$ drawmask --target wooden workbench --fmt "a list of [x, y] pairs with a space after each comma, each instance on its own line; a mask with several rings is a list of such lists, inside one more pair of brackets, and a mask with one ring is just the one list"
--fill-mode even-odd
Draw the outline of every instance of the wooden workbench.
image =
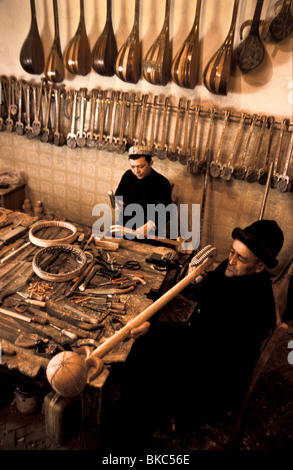
[[[125, 301], [126, 311], [118, 317], [124, 324], [136, 316], [153, 303], [154, 298], [158, 296], [166, 275], [166, 271], [155, 270], [152, 265], [145, 261], [158, 247], [147, 244], [124, 240], [120, 240], [118, 251], [109, 253], [111, 257], [115, 259], [118, 265], [122, 265], [129, 260], [134, 260], [140, 263], [140, 271], [131, 271], [127, 269], [121, 269], [121, 274], [142, 274], [146, 285], [139, 283], [131, 293], [111, 296], [113, 300], [119, 299], [120, 303]], [[1, 330], [1, 323], [14, 327], [18, 334], [25, 334], [27, 324], [21, 320], [15, 320], [0, 313], [0, 340], [2, 351], [2, 362], [0, 366], [0, 370], [11, 373], [35, 383], [51, 390], [46, 378], [46, 368], [51, 358], [37, 355], [35, 347], [25, 348], [17, 346], [10, 338], [8, 333]], [[98, 418], [101, 407], [101, 390], [110, 372], [112, 362], [122, 362], [126, 360], [134, 340], [130, 339], [122, 342], [106, 355], [103, 360], [105, 365], [103, 372], [83, 391], [83, 403], [84, 427], [86, 433], [89, 429], [91, 434], [95, 434], [95, 429], [98, 424]], [[32, 272], [32, 259], [34, 255], [40, 248], [31, 244], [26, 250], [20, 253], [17, 257], [2, 265], [1, 258], [11, 252], [13, 244], [2, 247], [0, 251], [0, 292], [3, 288], [14, 290], [24, 282], [28, 273]], [[62, 344], [68, 344], [68, 338], [47, 325], [30, 324], [29, 324], [40, 337], [46, 337], [47, 333], [55, 338], [59, 338]], [[18, 223], [29, 226], [35, 222], [34, 218], [22, 213], [9, 211], [8, 215], [14, 225]], [[67, 304], [73, 305], [69, 298], [56, 302], [46, 299], [46, 308], [40, 310], [46, 311], [47, 307], [56, 309], [60, 312], [65, 312], [64, 307]], [[110, 314], [103, 321], [104, 326], [99, 342], [114, 334]], [[96, 339], [99, 331], [86, 331], [80, 328], [81, 338]], [[66, 322], [66, 318], [62, 321], [50, 316], [47, 317], [67, 330], [72, 328], [71, 324]], [[5, 286], [7, 279], [3, 275], [14, 266], [16, 267], [15, 275], [10, 281], [9, 285]], [[3, 299], [2, 308], [12, 309], [11, 299], [14, 295]], [[45, 282], [35, 274], [31, 282]], [[74, 351], [79, 345], [71, 341], [70, 348]], [[28, 232], [23, 238], [23, 242], [28, 241]], [[86, 313], [90, 315], [92, 311], [88, 309], [84, 309]], [[78, 226], [78, 233], [82, 232], [83, 228]], [[99, 282], [108, 281], [104, 276]], [[51, 283], [54, 290], [58, 283]], [[77, 333], [79, 328], [74, 327]], [[21, 275], [24, 271], [26, 276]], [[14, 242], [19, 244], [19, 240]]]

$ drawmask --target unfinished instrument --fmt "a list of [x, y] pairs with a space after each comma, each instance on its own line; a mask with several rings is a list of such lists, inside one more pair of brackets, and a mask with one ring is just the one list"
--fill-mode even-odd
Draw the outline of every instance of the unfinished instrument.
[[[257, 1], [250, 31], [248, 35], [244, 41], [239, 45], [235, 51], [235, 59], [240, 69], [244, 74], [256, 68], [262, 61], [264, 57], [265, 49], [263, 44], [260, 38], [259, 32], [261, 11], [262, 9], [264, 0], [257, 0]], [[241, 27], [240, 37], [242, 40], [242, 29]]]
[[78, 75], [86, 76], [90, 72], [91, 68], [91, 55], [89, 42], [86, 30], [84, 14], [84, 0], [80, 0], [80, 16], [79, 20], [78, 27], [74, 36], [69, 42], [64, 54], [64, 60], [65, 66], [70, 73]]
[[226, 134], [228, 123], [230, 115], [230, 111], [228, 110], [227, 109], [224, 113], [224, 118], [221, 136], [220, 139], [220, 144], [217, 153], [216, 160], [212, 160], [210, 166], [210, 172], [211, 176], [215, 178], [220, 176], [221, 173], [223, 168], [221, 162], [223, 150]]
[[198, 81], [199, 61], [199, 24], [201, 4], [201, 0], [197, 0], [196, 12], [193, 25], [189, 34], [175, 56], [172, 63], [171, 70], [171, 76], [173, 81], [178, 85], [182, 87], [193, 89], [196, 85]]
[[247, 171], [245, 176], [245, 180], [250, 183], [257, 181], [258, 173], [257, 165], [259, 161], [260, 152], [265, 130], [267, 127], [267, 118], [266, 116], [262, 116], [260, 120], [261, 124], [261, 128], [258, 137], [256, 144], [256, 147], [254, 151], [255, 156], [254, 159], [253, 164], [252, 166], [248, 166]]
[[200, 107], [198, 104], [195, 108], [195, 120], [193, 126], [193, 133], [192, 140], [191, 153], [190, 157], [187, 161], [187, 170], [192, 174], [197, 174], [199, 173], [198, 166], [198, 156], [199, 148], [197, 144], [198, 127], [199, 119]]
[[282, 151], [282, 146], [285, 133], [286, 132], [288, 131], [289, 126], [290, 122], [289, 119], [284, 119], [281, 124], [281, 126], [278, 144], [274, 163], [273, 172], [271, 180], [271, 187], [273, 188], [277, 188], [277, 184], [281, 176], [278, 172], [278, 166], [280, 158]]
[[258, 115], [254, 114], [251, 121], [250, 126], [249, 132], [246, 141], [245, 146], [243, 152], [242, 157], [239, 163], [235, 165], [234, 171], [233, 174], [234, 178], [238, 180], [243, 180], [245, 176], [247, 170], [246, 161], [247, 156], [249, 147], [254, 131], [256, 123], [258, 119]]
[[65, 73], [64, 68], [63, 58], [61, 50], [60, 38], [59, 33], [59, 26], [58, 13], [57, 0], [53, 0], [54, 22], [54, 37], [52, 46], [45, 66], [44, 73], [45, 77], [50, 81], [57, 83], [63, 82]]
[[[105, 341], [93, 351], [89, 347], [85, 346], [78, 348], [74, 353], [70, 351], [61, 352], [52, 358], [47, 367], [47, 377], [48, 381], [54, 390], [62, 396], [70, 397], [75, 396], [82, 392], [88, 382], [92, 381], [100, 374], [103, 369], [103, 363], [102, 359], [115, 347], [128, 337], [133, 329], [141, 325], [148, 320], [158, 311], [183, 290], [191, 282], [216, 261], [217, 251], [213, 246], [208, 245], [197, 253], [190, 263], [196, 268], [192, 271], [141, 313], [131, 320], [123, 327]], [[94, 370], [89, 374], [91, 367]]]
[[235, 139], [233, 145], [231, 153], [228, 160], [227, 164], [224, 163], [221, 170], [220, 177], [226, 181], [230, 181], [231, 178], [234, 171], [234, 163], [238, 148], [240, 140], [240, 138], [244, 128], [245, 121], [248, 115], [246, 113], [242, 113], [238, 128]]
[[289, 169], [290, 160], [292, 155], [293, 145], [293, 133], [291, 130], [291, 137], [287, 153], [287, 156], [284, 165], [283, 173], [279, 178], [279, 179], [277, 183], [277, 188], [279, 191], [283, 193], [291, 190], [291, 183], [290, 178], [288, 173]]
[[165, 17], [162, 29], [156, 41], [153, 43], [142, 62], [142, 70], [144, 78], [149, 82], [155, 85], [165, 85], [169, 82], [171, 71], [171, 54], [170, 50], [169, 27], [170, 5], [171, 0], [166, 0], [165, 9]]
[[167, 117], [169, 101], [169, 97], [167, 97], [166, 96], [163, 110], [162, 125], [161, 138], [159, 146], [156, 146], [153, 155], [162, 160], [167, 158], [168, 150], [166, 145], [167, 125]]
[[106, 22], [103, 30], [100, 36], [97, 40], [92, 50], [91, 57], [91, 64], [93, 69], [99, 74], [103, 76], [113, 76], [115, 73], [115, 67], [117, 55], [117, 45], [116, 40], [113, 29], [112, 20], [112, 0], [107, 0], [107, 7]]
[[186, 165], [187, 163], [187, 158], [189, 157], [190, 153], [189, 149], [186, 147], [188, 147], [189, 127], [190, 104], [190, 100], [189, 99], [186, 104], [184, 119], [184, 124], [183, 122], [184, 130], [183, 145], [181, 150], [179, 150], [179, 154], [178, 159], [179, 163]]
[[39, 33], [37, 22], [35, 4], [35, 0], [30, 0], [31, 16], [31, 23], [29, 32], [22, 46], [20, 53], [20, 63], [22, 67], [27, 73], [32, 74], [36, 74], [38, 75], [42, 73], [44, 69], [44, 52], [42, 42]]
[[176, 119], [174, 133], [173, 142], [172, 146], [171, 151], [168, 151], [167, 155], [169, 160], [173, 161], [177, 161], [178, 160], [179, 148], [178, 143], [179, 145], [180, 135], [180, 125], [182, 109], [182, 104], [183, 100], [184, 99], [180, 98], [178, 104], [176, 115]]
[[273, 116], [269, 116], [267, 119], [267, 123], [269, 127], [269, 131], [268, 135], [266, 148], [265, 155], [265, 159], [264, 166], [259, 169], [258, 171], [258, 175], [257, 180], [259, 184], [264, 185], [266, 184], [268, 175], [271, 146], [272, 139], [274, 131], [275, 120]]
[[136, 84], [140, 78], [141, 68], [141, 47], [139, 37], [139, 0], [135, 0], [135, 4], [134, 21], [132, 29], [130, 35], [120, 49], [117, 56], [115, 68], [116, 74], [123, 81], [132, 83]]
[[203, 82], [206, 88], [211, 92], [215, 94], [228, 95], [232, 60], [233, 46], [236, 22], [239, 4], [239, 0], [235, 0], [234, 3], [231, 25], [227, 36], [223, 44], [210, 60], [206, 66], [203, 75]]

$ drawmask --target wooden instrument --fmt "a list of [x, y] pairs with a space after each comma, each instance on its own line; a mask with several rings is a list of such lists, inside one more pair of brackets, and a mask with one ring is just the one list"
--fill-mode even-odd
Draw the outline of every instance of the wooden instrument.
[[75, 131], [76, 110], [77, 104], [78, 90], [74, 90], [73, 92], [73, 96], [72, 101], [73, 101], [72, 105], [71, 118], [71, 126], [70, 131], [67, 135], [67, 146], [72, 149], [76, 148], [77, 143], [77, 139]]
[[27, 73], [32, 74], [41, 74], [44, 69], [44, 52], [42, 42], [39, 34], [36, 16], [35, 4], [35, 0], [30, 0], [31, 14], [31, 23], [29, 32], [24, 42], [20, 52], [20, 63], [22, 67]]
[[197, 142], [198, 127], [199, 119], [200, 107], [198, 104], [195, 108], [195, 119], [193, 127], [193, 133], [192, 142], [191, 153], [190, 157], [187, 161], [187, 169], [190, 173], [194, 174], [198, 174], [199, 173], [198, 168], [198, 153], [199, 147], [198, 149]]
[[86, 139], [86, 146], [89, 148], [94, 148], [96, 145], [96, 137], [94, 134], [95, 121], [97, 102], [98, 90], [94, 88], [91, 92], [90, 103], [90, 112], [89, 127], [89, 131], [87, 132]]
[[154, 144], [155, 136], [155, 131], [156, 117], [157, 105], [158, 99], [158, 95], [156, 95], [155, 94], [154, 99], [152, 106], [152, 107], [151, 126], [149, 144], [149, 147], [152, 151], [152, 155], [154, 154], [155, 148]]
[[240, 163], [235, 165], [233, 175], [235, 179], [240, 180], [244, 179], [247, 169], [246, 165], [245, 164], [249, 146], [251, 141], [255, 126], [257, 119], [258, 121], [258, 115], [254, 114], [251, 122], [249, 131]]
[[139, 39], [139, 0], [135, 0], [135, 6], [134, 21], [132, 29], [130, 34], [125, 43], [123, 44], [118, 53], [115, 66], [116, 74], [122, 81], [133, 83], [137, 83], [140, 77], [141, 69], [141, 47]]
[[259, 183], [259, 184], [264, 185], [266, 184], [268, 176], [268, 170], [270, 154], [271, 146], [272, 139], [274, 130], [275, 120], [273, 116], [268, 116], [267, 121], [269, 127], [269, 131], [267, 144], [265, 154], [265, 160], [264, 167], [260, 168], [258, 172], [258, 176], [257, 179]]
[[209, 125], [205, 148], [204, 157], [203, 159], [199, 161], [198, 165], [198, 169], [200, 173], [209, 173], [208, 169], [209, 169], [211, 159], [211, 155], [212, 137], [214, 127], [215, 115], [215, 109], [211, 108], [209, 114], [210, 112], [210, 116]]
[[248, 166], [245, 177], [245, 180], [250, 183], [257, 181], [258, 174], [257, 165], [259, 158], [261, 146], [263, 139], [265, 130], [267, 126], [267, 118], [266, 116], [262, 116], [260, 120], [261, 122], [261, 127], [256, 144], [256, 147], [254, 152], [255, 154], [253, 164], [252, 166]]
[[126, 111], [126, 107], [127, 103], [128, 95], [127, 93], [122, 93], [122, 103], [120, 100], [120, 122], [119, 139], [117, 143], [116, 144], [116, 149], [117, 153], [121, 154], [125, 152], [127, 148], [127, 141], [125, 137], [124, 136], [125, 123]]
[[92, 50], [91, 57], [91, 64], [93, 69], [99, 74], [103, 76], [113, 76], [115, 73], [115, 67], [117, 56], [117, 48], [116, 39], [114, 35], [113, 27], [112, 22], [112, 9], [111, 0], [107, 0], [107, 7], [106, 22], [103, 30], [100, 36], [97, 40]]
[[210, 173], [212, 177], [219, 177], [221, 173], [222, 169], [221, 159], [223, 150], [227, 127], [230, 115], [230, 111], [228, 109], [224, 114], [224, 119], [221, 136], [220, 140], [220, 144], [218, 150], [216, 158], [216, 160], [212, 160], [210, 166]]
[[162, 125], [161, 138], [159, 147], [156, 146], [155, 150], [154, 148], [154, 155], [161, 160], [166, 159], [167, 157], [166, 134], [167, 136], [167, 114], [169, 101], [169, 97], [166, 97], [165, 100], [163, 112]]
[[53, 132], [49, 125], [50, 118], [50, 114], [52, 98], [52, 91], [53, 85], [54, 84], [50, 83], [47, 91], [47, 93], [45, 89], [46, 108], [45, 119], [45, 124], [40, 138], [42, 143], [43, 142], [51, 142], [53, 139]]
[[186, 104], [184, 119], [184, 133], [183, 144], [182, 148], [179, 152], [179, 154], [178, 159], [179, 163], [186, 165], [187, 163], [187, 153], [190, 154], [189, 150], [187, 149], [188, 143], [189, 131], [188, 133], [189, 124], [190, 104], [190, 100], [188, 100]]
[[55, 30], [53, 42], [45, 67], [44, 72], [45, 77], [50, 81], [57, 83], [64, 81], [64, 67], [62, 54], [61, 49], [59, 31], [59, 26], [58, 13], [57, 0], [53, 0], [54, 22], [54, 30]]
[[201, 4], [201, 0], [197, 0], [196, 12], [194, 22], [190, 32], [175, 56], [172, 63], [171, 70], [171, 76], [173, 81], [178, 85], [182, 87], [193, 89], [196, 85], [198, 81], [199, 61], [199, 24]]
[[288, 173], [290, 161], [292, 155], [293, 143], [293, 133], [291, 130], [291, 137], [288, 149], [286, 160], [284, 166], [283, 173], [280, 177], [277, 183], [277, 189], [281, 192], [283, 193], [291, 190], [291, 184], [290, 179]]
[[238, 128], [232, 149], [229, 159], [227, 164], [223, 163], [221, 170], [220, 177], [225, 180], [228, 181], [230, 180], [234, 171], [234, 166], [233, 166], [237, 150], [239, 145], [239, 141], [242, 133], [247, 115], [246, 113], [242, 113]]
[[264, 46], [260, 38], [259, 34], [260, 20], [261, 12], [264, 0], [257, 0], [253, 19], [250, 31], [248, 35], [244, 41], [239, 45], [235, 51], [235, 60], [239, 67], [242, 72], [246, 73], [256, 68], [263, 60], [265, 51]]
[[165, 85], [169, 82], [171, 70], [171, 55], [170, 50], [169, 27], [170, 5], [170, 0], [166, 0], [165, 9], [165, 17], [162, 29], [156, 41], [153, 43], [142, 62], [142, 70], [144, 78], [149, 82], [155, 85]]
[[177, 161], [178, 159], [179, 147], [178, 147], [180, 135], [180, 122], [182, 110], [182, 104], [183, 100], [184, 99], [180, 98], [178, 104], [176, 115], [176, 121], [175, 125], [173, 142], [172, 146], [171, 151], [168, 151], [167, 155], [169, 160], [173, 161]]
[[86, 144], [86, 133], [84, 129], [85, 116], [86, 112], [87, 100], [87, 88], [81, 88], [79, 91], [80, 112], [79, 114], [80, 116], [80, 123], [79, 130], [77, 130], [76, 137], [76, 142], [78, 147], [84, 147]]
[[229, 88], [230, 75], [231, 71], [232, 57], [233, 46], [235, 30], [237, 14], [239, 5], [239, 0], [234, 0], [234, 5], [231, 25], [227, 36], [223, 44], [210, 60], [206, 66], [203, 75], [203, 82], [206, 88], [211, 92], [215, 94], [227, 95]]
[[107, 91], [105, 90], [100, 93], [100, 94], [98, 98], [99, 106], [99, 137], [98, 137], [96, 145], [99, 150], [103, 150], [105, 141], [104, 131], [104, 127], [105, 109], [106, 105]]
[[74, 36], [69, 42], [64, 54], [64, 60], [65, 66], [70, 73], [85, 76], [90, 72], [91, 68], [91, 62], [90, 57], [91, 55], [89, 42], [86, 31], [84, 15], [84, 0], [80, 0], [80, 15], [78, 27]]
[[280, 158], [282, 149], [282, 145], [285, 132], [287, 132], [290, 123], [289, 119], [284, 119], [281, 124], [280, 136], [279, 137], [278, 146], [274, 163], [273, 172], [271, 180], [271, 187], [273, 188], [277, 188], [277, 184], [280, 178], [280, 174], [278, 172], [278, 165]]
[[[281, 9], [275, 18], [271, 22], [269, 27], [269, 31], [271, 36], [275, 42], [279, 42], [289, 35], [293, 28], [293, 21], [291, 5], [292, 5], [292, 0], [283, 0]], [[275, 9], [280, 4], [279, 0], [275, 5]]]
[[110, 129], [109, 136], [107, 136], [105, 146], [105, 150], [109, 151], [110, 152], [114, 152], [116, 147], [114, 135], [114, 128], [116, 120], [116, 115], [117, 105], [119, 97], [119, 92], [112, 92], [110, 104], [110, 120], [109, 118], [110, 124]]
[[[196, 256], [192, 258], [191, 262], [194, 267], [192, 271], [148, 307], [142, 312], [130, 321], [113, 335], [107, 339], [93, 351], [87, 346], [83, 346], [77, 349], [75, 353], [69, 352], [62, 352], [55, 356], [49, 363], [47, 367], [47, 377], [50, 384], [54, 390], [62, 396], [63, 390], [66, 390], [66, 396], [75, 396], [85, 388], [87, 382], [93, 381], [100, 373], [103, 369], [103, 365], [102, 358], [106, 356], [110, 351], [128, 337], [133, 329], [141, 325], [148, 320], [158, 311], [176, 296], [205, 270], [214, 263], [217, 255], [217, 249], [209, 245], [198, 252]], [[78, 358], [83, 360], [83, 367], [87, 372], [84, 376], [80, 373], [78, 383], [72, 383], [70, 370], [76, 365]], [[56, 371], [59, 367], [59, 363], [62, 363], [67, 369], [64, 374], [60, 383], [60, 388], [57, 378]], [[70, 353], [70, 359], [66, 366], [66, 358], [63, 354]], [[68, 384], [63, 383], [66, 377], [68, 377]], [[72, 394], [70, 389], [71, 382], [72, 384]], [[90, 368], [94, 368], [93, 369], [89, 375]]]

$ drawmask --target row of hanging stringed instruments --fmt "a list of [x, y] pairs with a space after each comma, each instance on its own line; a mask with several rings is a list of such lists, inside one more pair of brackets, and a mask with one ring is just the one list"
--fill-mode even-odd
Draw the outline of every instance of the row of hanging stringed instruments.
[[[54, 24], [55, 34], [49, 55], [45, 62], [43, 46], [38, 29], [34, 0], [31, 0], [31, 27], [20, 51], [20, 62], [24, 70], [31, 74], [44, 74], [47, 80], [57, 83], [64, 81], [65, 67], [71, 74], [86, 76], [92, 69], [100, 75], [111, 76], [115, 74], [123, 81], [137, 84], [141, 76], [153, 85], [165, 85], [172, 79], [179, 86], [193, 89], [198, 82], [199, 66], [199, 28], [202, 0], [197, 0], [194, 21], [190, 32], [172, 61], [171, 54], [169, 29], [171, 0], [165, 0], [165, 15], [161, 32], [149, 49], [145, 57], [141, 57], [139, 14], [140, 0], [135, 0], [134, 21], [129, 35], [118, 51], [112, 23], [112, 11], [111, 0], [107, 0], [107, 13], [105, 26], [91, 51], [85, 23], [84, 10], [84, 1], [80, 0], [80, 18], [76, 32], [67, 45], [63, 54], [61, 50], [57, 0], [53, 0]], [[233, 59], [244, 74], [254, 69], [262, 62], [265, 52], [265, 46], [259, 32], [261, 26], [265, 26], [266, 31], [265, 36], [269, 35], [277, 43], [290, 34], [293, 28], [293, 19], [291, 9], [291, 0], [277, 0], [275, 7], [281, 7], [275, 17], [265, 21], [260, 19], [264, 0], [257, 0], [252, 20], [247, 20], [241, 25], [240, 38], [243, 29], [250, 24], [251, 28], [247, 36], [233, 52], [233, 46], [236, 23], [240, 0], [234, 0], [231, 23], [226, 39], [206, 65], [203, 74], [203, 83], [208, 90], [214, 94], [227, 95], [229, 88], [230, 75]], [[220, 8], [218, 2], [214, 2], [214, 8]]]
[[206, 109], [187, 99], [179, 98], [177, 103], [169, 96], [159, 100], [158, 95], [138, 94], [96, 89], [89, 91], [85, 88], [66, 90], [64, 86], [53, 85], [44, 79], [38, 84], [32, 84], [10, 77], [0, 76], [0, 130], [26, 136], [29, 139], [38, 139], [42, 142], [48, 142], [58, 146], [66, 145], [72, 149], [85, 147], [110, 152], [124, 153], [132, 144], [145, 145], [151, 148], [154, 157], [180, 163], [187, 166], [187, 171], [193, 174], [202, 174], [209, 170], [211, 176], [228, 181], [232, 178], [254, 183], [266, 184], [270, 164], [272, 163], [271, 186], [282, 192], [290, 191], [292, 175], [290, 168], [293, 140], [292, 124], [286, 119], [279, 123], [271, 116], [233, 112], [229, 110], [218, 110], [213, 107]]

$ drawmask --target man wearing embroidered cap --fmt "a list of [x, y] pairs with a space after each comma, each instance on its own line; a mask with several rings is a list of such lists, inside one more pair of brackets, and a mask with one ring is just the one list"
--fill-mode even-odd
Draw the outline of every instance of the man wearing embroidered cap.
[[[172, 203], [171, 194], [171, 186], [168, 180], [162, 175], [153, 169], [153, 162], [150, 149], [143, 146], [132, 146], [129, 150], [129, 157], [130, 169], [126, 171], [122, 177], [115, 194], [116, 201], [116, 205], [120, 211], [121, 215], [119, 219], [119, 224], [111, 227], [111, 232], [122, 236], [132, 234], [139, 238], [147, 238], [150, 233], [154, 234], [158, 225], [157, 215], [152, 215], [148, 210], [148, 206], [162, 204], [166, 207]], [[125, 214], [127, 207], [135, 203], [141, 211], [142, 216], [133, 228], [129, 227], [133, 214]], [[123, 198], [122, 203], [119, 199]]]

